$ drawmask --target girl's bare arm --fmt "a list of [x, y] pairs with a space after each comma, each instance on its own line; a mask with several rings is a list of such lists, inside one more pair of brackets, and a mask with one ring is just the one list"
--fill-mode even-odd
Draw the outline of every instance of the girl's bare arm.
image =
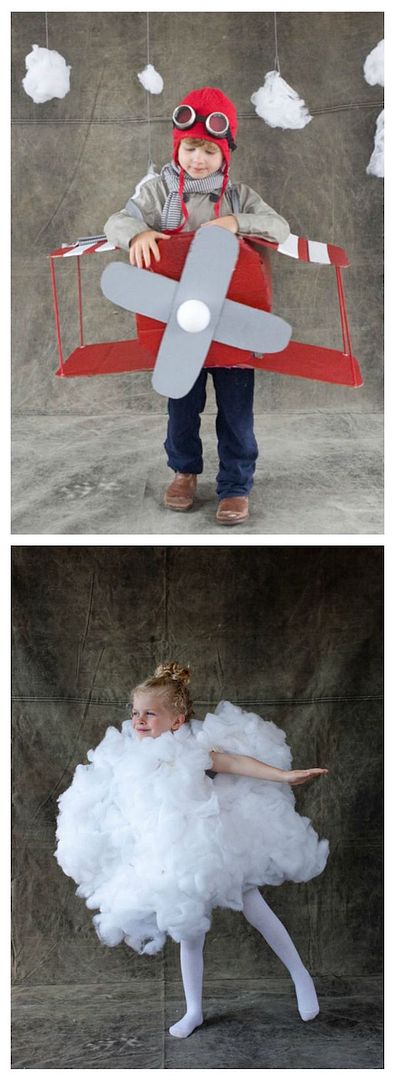
[[210, 755], [212, 760], [212, 770], [219, 773], [229, 773], [244, 776], [248, 776], [258, 779], [288, 783], [295, 786], [320, 775], [329, 773], [326, 768], [316, 768], [305, 770], [281, 770], [252, 757], [222, 752], [212, 751]]

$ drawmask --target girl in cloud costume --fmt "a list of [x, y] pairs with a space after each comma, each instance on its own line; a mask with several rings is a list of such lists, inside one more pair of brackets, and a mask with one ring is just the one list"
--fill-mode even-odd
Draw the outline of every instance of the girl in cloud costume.
[[194, 720], [189, 688], [189, 671], [174, 663], [159, 665], [153, 676], [134, 689], [132, 719], [123, 723], [121, 731], [110, 726], [98, 747], [87, 754], [89, 765], [78, 765], [71, 785], [59, 798], [56, 859], [66, 874], [78, 883], [77, 895], [84, 898], [89, 909], [99, 909], [93, 920], [99, 939], [111, 947], [124, 941], [139, 953], [154, 954], [162, 948], [168, 935], [180, 944], [182, 973], [187, 1006], [185, 1017], [169, 1029], [177, 1037], [187, 1037], [202, 1021], [203, 945], [215, 906], [242, 910], [248, 921], [258, 929], [288, 969], [294, 982], [300, 1016], [305, 1020], [313, 1019], [319, 1010], [314, 984], [287, 932], [259, 892], [258, 885], [277, 885], [286, 880], [307, 881], [323, 871], [328, 855], [328, 841], [319, 839], [309, 819], [297, 814], [292, 786], [327, 772], [326, 768], [291, 771], [291, 753], [282, 730], [274, 724], [224, 701], [202, 721]]

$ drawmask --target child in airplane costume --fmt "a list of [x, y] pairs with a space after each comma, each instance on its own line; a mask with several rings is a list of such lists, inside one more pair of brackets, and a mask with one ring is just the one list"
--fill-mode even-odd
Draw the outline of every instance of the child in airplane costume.
[[[217, 88], [203, 87], [188, 94], [173, 113], [173, 160], [162, 168], [160, 175], [145, 182], [138, 193], [129, 199], [124, 209], [110, 217], [104, 227], [108, 241], [130, 252], [130, 264], [142, 268], [149, 268], [152, 255], [159, 262], [158, 238], [165, 239], [181, 230], [194, 231], [203, 225], [218, 225], [240, 236], [256, 235], [281, 244], [288, 237], [290, 230], [287, 222], [265, 203], [255, 191], [243, 183], [229, 184], [230, 153], [236, 148], [237, 114], [234, 104]], [[218, 507], [216, 518], [221, 524], [234, 525], [248, 518], [248, 495], [252, 487], [258, 450], [253, 428], [254, 369], [234, 368], [211, 368], [218, 410], [216, 424], [219, 461], [217, 480]], [[164, 495], [164, 504], [171, 510], [184, 511], [192, 506], [199, 474], [203, 471], [202, 443], [199, 436], [200, 416], [205, 406], [207, 371], [204, 367], [190, 392], [180, 399], [169, 399], [167, 437], [165, 443], [169, 466], [177, 474]]]
[[163, 947], [167, 935], [180, 944], [181, 969], [187, 1008], [185, 1015], [169, 1029], [173, 1037], [186, 1038], [202, 1021], [203, 946], [214, 908], [221, 907], [242, 911], [248, 921], [259, 931], [289, 971], [294, 984], [300, 1017], [307, 1022], [320, 1012], [314, 984], [285, 928], [260, 894], [259, 885], [277, 885], [286, 880], [305, 882], [322, 872], [328, 859], [328, 840], [318, 838], [309, 818], [297, 814], [292, 786], [327, 773], [328, 769], [291, 770], [291, 754], [283, 731], [273, 723], [224, 701], [202, 721], [195, 720], [189, 690], [189, 670], [173, 662], [159, 665], [154, 674], [134, 689], [131, 720], [124, 721], [121, 731], [111, 726], [95, 750], [88, 751], [89, 764], [77, 766], [71, 786], [59, 798], [56, 858], [62, 869], [78, 883], [77, 895], [85, 898], [88, 909], [99, 909], [93, 920], [99, 939], [111, 947], [123, 941], [139, 953], [155, 954]]

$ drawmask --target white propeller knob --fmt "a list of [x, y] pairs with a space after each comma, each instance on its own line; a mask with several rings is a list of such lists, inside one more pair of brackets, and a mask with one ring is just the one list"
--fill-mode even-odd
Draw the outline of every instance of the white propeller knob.
[[193, 299], [183, 302], [179, 307], [176, 314], [176, 318], [179, 325], [184, 331], [191, 333], [197, 333], [206, 329], [210, 321], [211, 315], [208, 305], [202, 301]]

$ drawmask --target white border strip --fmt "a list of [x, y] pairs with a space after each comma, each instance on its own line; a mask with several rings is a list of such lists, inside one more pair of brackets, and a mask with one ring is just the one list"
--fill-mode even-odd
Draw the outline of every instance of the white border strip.
[[288, 237], [286, 241], [280, 244], [277, 249], [279, 253], [283, 253], [291, 257], [295, 258], [299, 258], [298, 249], [298, 245], [299, 237], [296, 235], [291, 233]]
[[331, 264], [331, 262], [328, 251], [328, 247], [326, 243], [318, 242], [309, 240], [308, 243], [309, 260], [314, 263]]

